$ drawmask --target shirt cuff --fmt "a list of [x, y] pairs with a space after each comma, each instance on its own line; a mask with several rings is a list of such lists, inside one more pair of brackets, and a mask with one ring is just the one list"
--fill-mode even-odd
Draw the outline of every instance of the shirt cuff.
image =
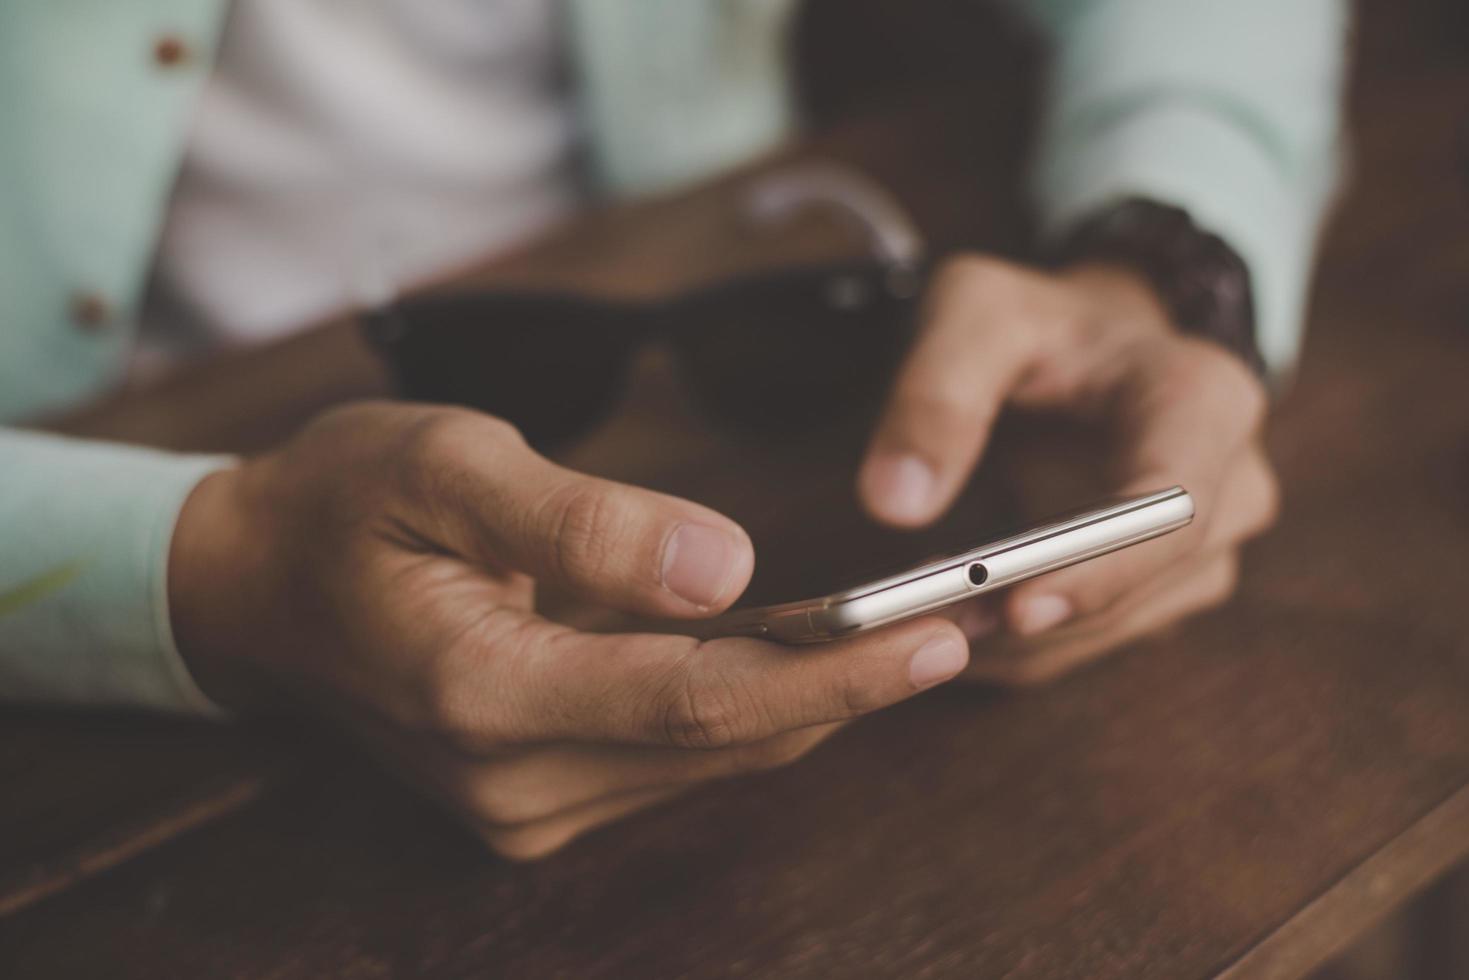
[[174, 528], [186, 497], [205, 476], [233, 464], [233, 457], [181, 455], [0, 429], [0, 661], [0, 699], [23, 702], [124, 706], [216, 717], [225, 715], [194, 683], [175, 645], [168, 606], [168, 559]]
[[1323, 188], [1331, 186], [1330, 174], [1306, 187], [1283, 177], [1266, 150], [1228, 118], [1183, 101], [1175, 104], [1153, 104], [1115, 120], [1099, 131], [1074, 126], [1054, 135], [1043, 151], [1037, 186], [1043, 235], [1052, 240], [1100, 209], [1128, 198], [1143, 197], [1185, 209], [1199, 226], [1223, 238], [1250, 269], [1256, 319], [1256, 340], [1266, 365], [1277, 378], [1290, 373], [1301, 338], [1305, 302], [1324, 202]]

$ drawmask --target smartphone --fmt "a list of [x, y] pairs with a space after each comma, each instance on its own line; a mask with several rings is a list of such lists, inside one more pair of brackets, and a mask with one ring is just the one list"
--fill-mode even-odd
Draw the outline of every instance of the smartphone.
[[1041, 526], [820, 597], [807, 600], [731, 611], [709, 622], [707, 635], [760, 637], [786, 643], [811, 643], [833, 640], [882, 627], [1166, 534], [1189, 524], [1194, 516], [1194, 502], [1186, 490], [1177, 486], [1160, 492], [1098, 505], [1044, 522]]

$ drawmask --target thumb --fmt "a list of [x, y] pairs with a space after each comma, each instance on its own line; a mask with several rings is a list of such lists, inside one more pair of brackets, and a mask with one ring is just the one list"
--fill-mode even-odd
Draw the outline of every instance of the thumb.
[[724, 516], [687, 500], [570, 471], [538, 455], [508, 424], [480, 415], [453, 413], [426, 438], [429, 444], [415, 461], [434, 497], [425, 502], [434, 526], [453, 548], [488, 564], [505, 566], [560, 586], [582, 598], [630, 612], [656, 616], [697, 617], [721, 611], [743, 591], [753, 570], [754, 550], [744, 530]]

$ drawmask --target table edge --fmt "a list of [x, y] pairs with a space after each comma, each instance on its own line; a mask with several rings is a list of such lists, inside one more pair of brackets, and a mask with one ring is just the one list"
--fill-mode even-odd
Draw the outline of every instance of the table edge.
[[1297, 980], [1337, 956], [1392, 911], [1442, 876], [1469, 854], [1469, 783], [1455, 791], [1382, 847], [1347, 872], [1218, 973], [1214, 980]]

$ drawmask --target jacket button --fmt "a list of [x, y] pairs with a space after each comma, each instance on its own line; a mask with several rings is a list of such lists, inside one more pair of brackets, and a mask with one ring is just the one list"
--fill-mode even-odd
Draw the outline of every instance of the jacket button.
[[82, 291], [72, 295], [69, 306], [71, 319], [77, 327], [90, 332], [99, 331], [107, 327], [112, 318], [112, 308], [104, 297], [94, 292]]
[[168, 68], [178, 67], [187, 63], [191, 57], [191, 52], [187, 44], [178, 35], [166, 34], [155, 39], [152, 53], [155, 64], [161, 67]]

